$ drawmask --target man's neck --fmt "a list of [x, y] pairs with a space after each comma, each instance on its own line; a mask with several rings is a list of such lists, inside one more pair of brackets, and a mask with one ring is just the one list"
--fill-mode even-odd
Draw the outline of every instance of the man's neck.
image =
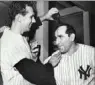
[[67, 54], [70, 56], [73, 54], [78, 50], [79, 46], [77, 43], [73, 43], [70, 48], [70, 49]]
[[14, 21], [13, 22], [11, 26], [11, 31], [17, 34], [23, 34], [23, 32], [21, 32], [21, 28], [19, 23]]

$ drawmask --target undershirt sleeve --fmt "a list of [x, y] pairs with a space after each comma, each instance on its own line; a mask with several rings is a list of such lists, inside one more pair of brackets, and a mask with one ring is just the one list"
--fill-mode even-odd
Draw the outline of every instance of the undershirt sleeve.
[[38, 27], [42, 25], [42, 23], [39, 17], [36, 17], [36, 23]]
[[44, 65], [40, 63], [36, 63], [32, 60], [26, 58], [22, 60], [14, 66], [16, 67], [16, 68], [25, 79], [32, 83], [39, 85], [56, 85], [53, 73], [53, 69], [50, 64], [48, 64]]

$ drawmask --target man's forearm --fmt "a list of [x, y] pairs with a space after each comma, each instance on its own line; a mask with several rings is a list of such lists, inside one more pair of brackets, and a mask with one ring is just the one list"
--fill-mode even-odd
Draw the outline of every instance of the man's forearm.
[[57, 8], [51, 8], [47, 13], [42, 16], [40, 16], [40, 19], [43, 23], [43, 21], [54, 20], [52, 16], [53, 15], [59, 12]]
[[41, 16], [39, 17], [41, 21], [41, 22], [49, 20], [46, 15]]
[[15, 66], [22, 76], [27, 80], [32, 83], [39, 85], [56, 85], [54, 77], [52, 73], [50, 72], [53, 70], [48, 70], [48, 69], [52, 68], [48, 66], [50, 65], [46, 65], [46, 66], [40, 63], [41, 64], [36, 63], [32, 60], [28, 59], [24, 59], [22, 60], [17, 64]]

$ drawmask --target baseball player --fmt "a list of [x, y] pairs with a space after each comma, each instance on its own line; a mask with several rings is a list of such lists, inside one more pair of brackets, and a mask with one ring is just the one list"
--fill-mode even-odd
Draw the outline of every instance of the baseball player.
[[[54, 81], [54, 77], [46, 71], [46, 67], [44, 65], [40, 64], [40, 65], [33, 61], [32, 56], [29, 45], [28, 46], [27, 40], [21, 35], [25, 32], [30, 31], [30, 26], [31, 28], [32, 24], [37, 22], [35, 18], [36, 18], [35, 13], [34, 7], [32, 3], [29, 1], [13, 1], [10, 6], [9, 10], [10, 22], [10, 27], [5, 26], [3, 29], [4, 29], [3, 36], [2, 34], [1, 41], [1, 71], [3, 79], [3, 85], [36, 85], [34, 84], [41, 85], [56, 85]], [[51, 19], [52, 14], [54, 14], [58, 12], [58, 10], [54, 8], [55, 9], [51, 9], [45, 16], [40, 18], [41, 20], [42, 21], [43, 21], [47, 19]], [[42, 71], [41, 73], [36, 71], [38, 71], [38, 70]], [[50, 76], [45, 76], [48, 75]]]
[[[55, 33], [56, 40], [55, 41], [55, 45], [57, 45], [57, 51], [53, 53], [51, 57], [49, 57], [46, 61], [46, 62], [53, 57], [54, 57], [53, 55], [54, 54], [58, 55], [58, 56], [54, 56], [56, 57], [58, 57], [60, 53], [61, 53], [61, 58], [59, 62], [56, 66], [55, 68], [54, 66], [54, 74], [56, 81], [57, 85], [94, 85], [95, 83], [95, 48], [91, 46], [86, 45], [78, 43], [76, 43], [76, 33], [74, 29], [71, 25], [67, 24], [64, 24], [62, 23], [58, 25], [56, 30]], [[55, 64], [57, 62], [53, 63], [55, 67], [55, 65]]]

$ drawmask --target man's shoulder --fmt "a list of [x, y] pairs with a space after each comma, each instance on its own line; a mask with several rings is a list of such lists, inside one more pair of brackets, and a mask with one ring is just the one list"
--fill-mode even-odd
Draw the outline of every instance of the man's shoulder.
[[2, 34], [1, 39], [2, 37], [3, 36], [11, 33], [8, 33], [11, 31], [8, 29], [11, 29], [7, 26], [2, 26], [0, 29], [0, 33]]
[[0, 32], [4, 32], [4, 31], [7, 27], [9, 30], [9, 27], [7, 26], [3, 26], [1, 27], [0, 28]]
[[79, 44], [81, 48], [85, 51], [95, 51], [95, 47], [89, 45], [83, 44]]

